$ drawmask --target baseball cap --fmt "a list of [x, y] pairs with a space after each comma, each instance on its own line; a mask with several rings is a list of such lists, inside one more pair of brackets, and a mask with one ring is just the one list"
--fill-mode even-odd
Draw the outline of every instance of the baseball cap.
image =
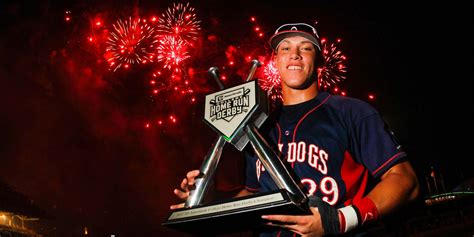
[[272, 49], [275, 50], [281, 42], [284, 39], [291, 36], [301, 36], [306, 38], [309, 40], [321, 51], [321, 49], [319, 41], [319, 37], [315, 28], [309, 24], [303, 23], [291, 23], [282, 25], [275, 31], [274, 35], [270, 38], [269, 43]]

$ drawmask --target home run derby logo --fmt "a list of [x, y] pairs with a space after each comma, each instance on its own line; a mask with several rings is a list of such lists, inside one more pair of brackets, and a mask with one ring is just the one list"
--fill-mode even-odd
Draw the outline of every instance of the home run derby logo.
[[241, 87], [221, 94], [215, 95], [214, 99], [210, 99], [210, 109], [209, 109], [211, 121], [220, 120], [222, 119], [229, 122], [237, 115], [248, 111], [249, 105], [249, 95], [250, 89], [246, 89], [245, 87]]

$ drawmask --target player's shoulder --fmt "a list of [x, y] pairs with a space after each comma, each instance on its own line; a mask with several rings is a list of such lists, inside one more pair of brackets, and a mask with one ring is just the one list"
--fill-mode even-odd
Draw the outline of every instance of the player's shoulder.
[[378, 113], [378, 112], [373, 106], [366, 102], [360, 99], [352, 97], [336, 95], [331, 94], [327, 102], [327, 106], [328, 106], [339, 112], [343, 114], [351, 117], [355, 119], [358, 119]]

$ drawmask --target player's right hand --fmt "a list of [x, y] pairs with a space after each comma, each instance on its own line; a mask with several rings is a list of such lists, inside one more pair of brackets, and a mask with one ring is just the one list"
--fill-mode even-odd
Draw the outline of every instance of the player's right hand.
[[[184, 201], [186, 201], [189, 196], [190, 190], [194, 189], [196, 177], [200, 174], [200, 170], [192, 170], [187, 173], [186, 178], [184, 178], [180, 185], [180, 189], [174, 189], [173, 191], [175, 195], [179, 198]], [[171, 204], [170, 209], [175, 209], [184, 207], [184, 202], [179, 204], [172, 205]]]

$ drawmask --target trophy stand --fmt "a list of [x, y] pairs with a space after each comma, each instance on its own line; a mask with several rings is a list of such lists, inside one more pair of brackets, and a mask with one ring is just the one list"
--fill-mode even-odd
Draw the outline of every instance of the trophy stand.
[[[200, 175], [196, 180], [196, 188], [191, 191], [184, 208], [173, 210], [162, 225], [190, 233], [198, 234], [227, 233], [257, 228], [262, 222], [261, 215], [270, 214], [308, 214], [307, 197], [294, 180], [277, 154], [259, 132], [258, 128], [262, 125], [269, 115], [267, 97], [260, 89], [256, 80], [252, 80], [256, 70], [262, 63], [254, 59], [245, 83], [225, 90], [219, 78], [217, 68], [211, 67], [208, 72], [217, 82], [221, 90], [206, 96], [204, 121], [219, 134], [213, 145], [207, 154], [200, 168]], [[241, 152], [249, 142], [263, 165], [277, 186], [279, 190], [205, 204], [202, 203], [219, 162], [225, 142], [230, 143]]]

